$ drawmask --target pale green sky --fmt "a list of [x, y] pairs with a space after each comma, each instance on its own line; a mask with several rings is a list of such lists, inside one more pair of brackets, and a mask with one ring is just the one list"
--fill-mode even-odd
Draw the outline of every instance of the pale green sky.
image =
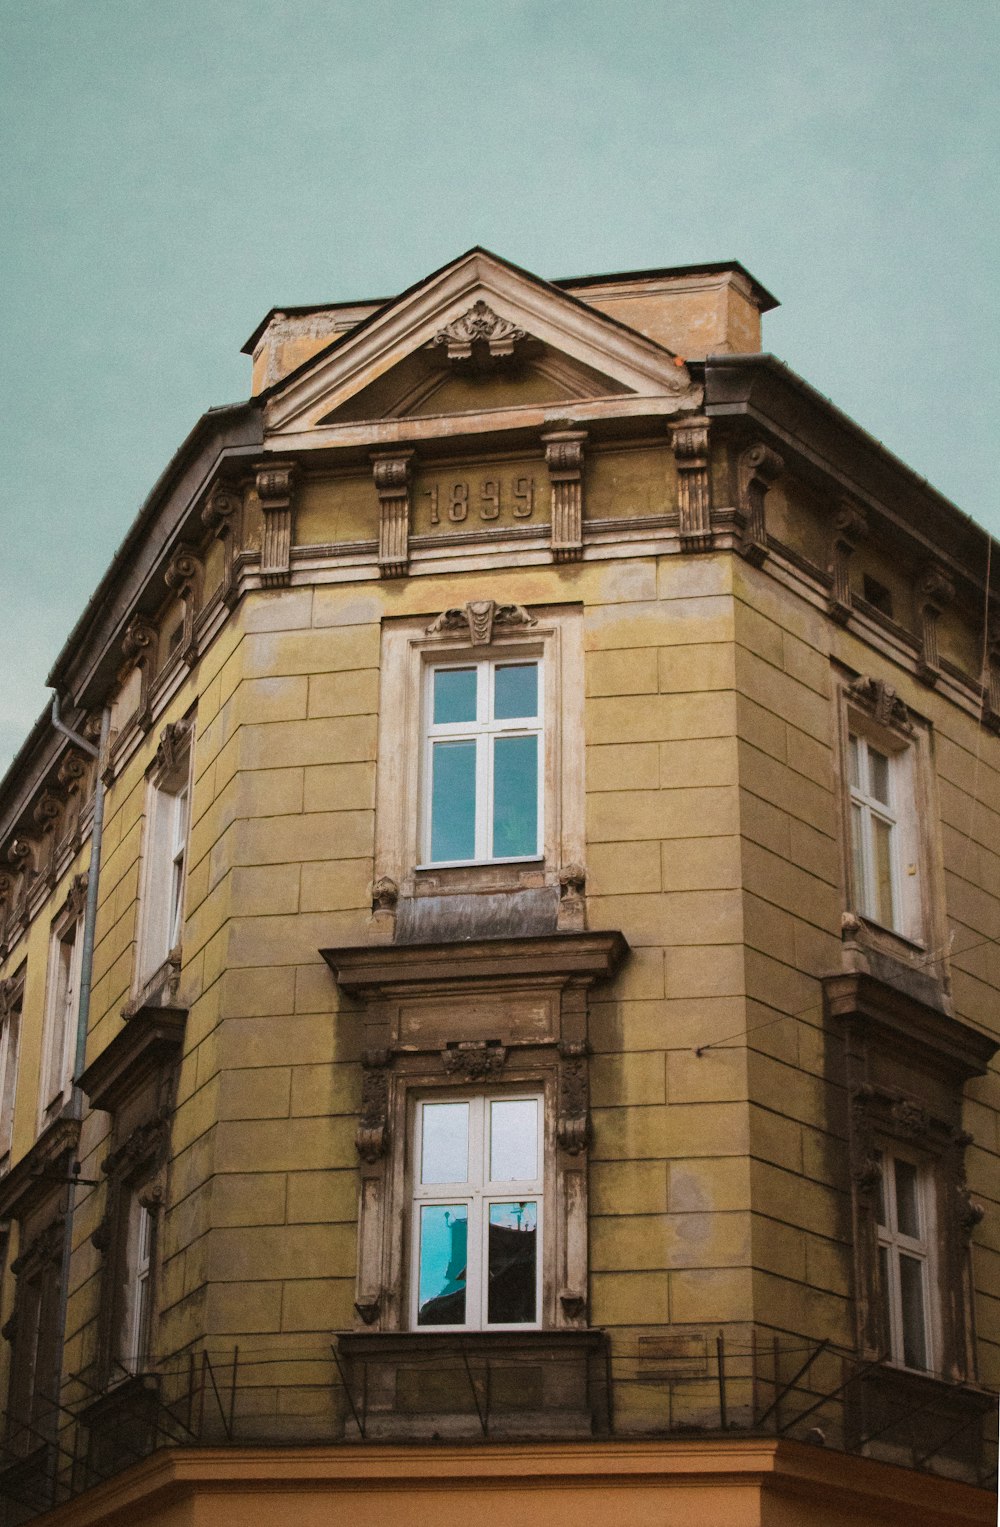
[[0, 0], [0, 405], [3, 424], [3, 560], [0, 575], [0, 770], [46, 702], [47, 669], [164, 463], [206, 407], [247, 395], [250, 364], [238, 349], [268, 307], [391, 294], [478, 242], [546, 277], [739, 258], [784, 304], [765, 320], [765, 344], [972, 515], [1000, 534], [996, 479], [996, 324], [998, 15], [991, 0], [538, 0]]

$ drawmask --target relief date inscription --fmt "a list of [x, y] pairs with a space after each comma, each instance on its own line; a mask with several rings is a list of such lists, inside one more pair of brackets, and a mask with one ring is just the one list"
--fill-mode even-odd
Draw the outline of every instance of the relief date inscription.
[[532, 474], [514, 473], [451, 480], [442, 479], [418, 489], [414, 496], [417, 517], [431, 527], [504, 521], [527, 521], [534, 516], [536, 505], [536, 479]]

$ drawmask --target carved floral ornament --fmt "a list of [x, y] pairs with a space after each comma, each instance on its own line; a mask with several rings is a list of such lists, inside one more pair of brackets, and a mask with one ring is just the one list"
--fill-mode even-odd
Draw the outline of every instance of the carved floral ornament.
[[462, 362], [478, 358], [497, 360], [513, 357], [516, 349], [528, 338], [527, 332], [509, 320], [499, 315], [481, 298], [462, 314], [436, 333], [428, 348], [434, 350], [443, 346], [448, 362]]
[[908, 735], [912, 733], [913, 727], [907, 707], [893, 686], [882, 679], [868, 676], [860, 676], [850, 684], [848, 691], [850, 699], [864, 708], [878, 725], [893, 728]]
[[523, 606], [516, 604], [499, 604], [493, 599], [468, 601], [464, 607], [453, 607], [442, 612], [426, 629], [427, 636], [447, 635], [458, 632], [467, 635], [472, 646], [488, 646], [495, 636], [512, 629], [533, 627], [538, 623]]

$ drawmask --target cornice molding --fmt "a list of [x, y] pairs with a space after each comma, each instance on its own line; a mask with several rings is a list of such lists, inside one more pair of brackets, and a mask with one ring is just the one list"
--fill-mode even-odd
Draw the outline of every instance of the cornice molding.
[[353, 996], [381, 994], [403, 991], [450, 991], [484, 983], [494, 986], [523, 983], [525, 978], [588, 986], [613, 976], [628, 953], [629, 945], [620, 931], [561, 933], [534, 937], [404, 945], [370, 945], [320, 950], [341, 989]]
[[1000, 1042], [965, 1023], [866, 972], [849, 972], [827, 976], [822, 981], [825, 1011], [830, 1018], [875, 1036], [883, 1047], [892, 1047], [911, 1059], [918, 1055], [926, 1067], [946, 1070], [961, 1081], [985, 1074], [991, 1059], [1000, 1047]]
[[184, 1008], [142, 1007], [134, 1014], [111, 1042], [81, 1075], [79, 1084], [93, 1108], [115, 1113], [124, 1101], [154, 1075], [178, 1058], [183, 1043], [187, 1013]]
[[22, 1220], [61, 1184], [57, 1172], [64, 1158], [76, 1150], [81, 1132], [81, 1120], [68, 1116], [62, 1116], [55, 1119], [38, 1138], [32, 1147], [0, 1182], [0, 1220]]

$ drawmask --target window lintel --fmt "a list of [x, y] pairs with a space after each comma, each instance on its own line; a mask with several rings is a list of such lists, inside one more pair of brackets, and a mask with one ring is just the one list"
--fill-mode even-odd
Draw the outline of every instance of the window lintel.
[[993, 1038], [916, 997], [863, 971], [829, 975], [822, 981], [827, 1015], [870, 1035], [882, 1048], [912, 1059], [915, 1051], [922, 1056], [927, 1067], [945, 1067], [960, 1085], [973, 1076], [983, 1075], [1000, 1045]]

